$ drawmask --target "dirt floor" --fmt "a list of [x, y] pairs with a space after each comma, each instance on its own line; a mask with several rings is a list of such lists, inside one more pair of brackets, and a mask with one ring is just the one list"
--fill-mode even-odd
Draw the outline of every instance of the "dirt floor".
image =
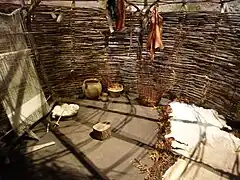
[[[103, 176], [109, 179], [116, 180], [144, 179], [146, 174], [142, 173], [134, 165], [134, 160], [138, 160], [150, 167], [155, 163], [150, 159], [149, 152], [154, 150], [158, 135], [158, 128], [159, 114], [157, 110], [150, 107], [146, 107], [138, 105], [134, 97], [128, 98], [124, 96], [112, 99], [108, 102], [95, 101], [91, 100], [80, 100], [76, 102], [80, 105], [78, 115], [72, 118], [61, 120], [59, 129], [62, 134], [56, 136], [51, 132], [46, 133], [46, 128], [43, 124], [39, 124], [33, 131], [41, 138], [39, 142], [31, 140], [24, 140], [23, 151], [34, 145], [52, 141], [56, 141], [56, 144], [28, 155], [22, 159], [12, 158], [12, 162], [7, 169], [12, 169], [11, 172], [5, 171], [5, 179], [12, 179], [13, 177], [27, 177], [27, 179], [105, 179]], [[95, 140], [91, 138], [90, 134], [92, 130], [92, 126], [98, 122], [103, 122], [106, 121], [111, 122], [112, 128], [112, 135], [109, 139], [102, 141]], [[64, 136], [77, 147], [77, 152], [73, 153], [65, 146], [69, 146], [59, 141], [59, 136]], [[17, 169], [16, 173], [12, 175], [13, 168]]]

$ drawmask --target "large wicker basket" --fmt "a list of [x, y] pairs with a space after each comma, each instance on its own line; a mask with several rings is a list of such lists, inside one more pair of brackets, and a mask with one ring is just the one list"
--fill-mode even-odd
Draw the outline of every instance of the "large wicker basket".
[[162, 95], [162, 92], [150, 85], [138, 85], [139, 102], [143, 105], [148, 106], [156, 106], [158, 105]]

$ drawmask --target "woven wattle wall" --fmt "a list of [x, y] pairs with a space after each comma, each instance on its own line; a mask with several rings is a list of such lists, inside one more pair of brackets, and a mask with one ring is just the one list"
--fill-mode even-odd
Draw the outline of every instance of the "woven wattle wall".
[[60, 8], [64, 15], [63, 22], [57, 23], [50, 14], [54, 9], [50, 7], [41, 6], [36, 9], [31, 26], [34, 33], [35, 40], [37, 45], [43, 72], [47, 76], [48, 82], [52, 88], [53, 92], [61, 96], [71, 96], [76, 94], [76, 92], [81, 86], [84, 79], [92, 77], [99, 77], [99, 78], [105, 63], [105, 54], [106, 50], [105, 45], [105, 36], [100, 33], [108, 28], [101, 22], [105, 21], [103, 14], [99, 10], [79, 9], [72, 11], [68, 8]]
[[98, 9], [77, 8], [73, 10], [67, 7], [61, 7], [61, 11], [64, 15], [63, 22], [58, 23], [51, 17], [50, 13], [60, 7], [44, 6], [43, 5], [36, 8], [31, 26], [39, 52], [41, 68], [37, 68], [47, 77], [47, 84], [51, 86], [52, 92], [60, 96], [71, 96], [76, 94], [84, 79], [91, 77], [96, 77], [101, 78], [107, 74], [112, 81], [118, 81], [124, 84], [127, 90], [134, 92], [138, 92], [138, 84], [142, 83], [157, 88], [161, 88], [165, 82], [171, 82], [174, 86], [170, 89], [177, 94], [183, 94], [192, 102], [216, 109], [221, 113], [236, 118], [236, 105], [240, 100], [240, 40], [240, 15], [235, 13], [222, 14], [218, 12], [203, 12], [179, 13], [173, 12], [165, 13], [161, 13], [164, 19], [163, 32], [163, 41], [165, 48], [160, 52], [156, 53], [155, 60], [151, 63], [145, 48], [146, 39], [148, 32], [145, 32], [143, 39], [142, 59], [149, 61], [147, 65], [142, 66], [137, 57], [139, 52], [137, 27], [139, 27], [138, 17], [134, 13], [131, 17], [128, 13], [126, 23], [127, 29], [127, 33], [119, 33], [109, 36], [107, 23], [105, 17], [105, 13]]

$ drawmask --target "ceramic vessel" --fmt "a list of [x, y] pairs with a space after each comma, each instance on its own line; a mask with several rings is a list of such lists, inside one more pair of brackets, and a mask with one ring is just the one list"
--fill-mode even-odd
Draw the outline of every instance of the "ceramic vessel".
[[85, 96], [90, 99], [98, 99], [101, 94], [102, 90], [102, 86], [100, 81], [98, 79], [94, 78], [92, 78], [84, 80], [82, 87], [82, 89], [84, 93]]
[[115, 98], [120, 96], [122, 91], [123, 91], [123, 85], [117, 83], [113, 83], [111, 87], [108, 87], [108, 90], [111, 97]]
[[102, 93], [102, 95], [100, 97], [101, 100], [105, 102], [108, 101], [108, 94], [106, 93]]

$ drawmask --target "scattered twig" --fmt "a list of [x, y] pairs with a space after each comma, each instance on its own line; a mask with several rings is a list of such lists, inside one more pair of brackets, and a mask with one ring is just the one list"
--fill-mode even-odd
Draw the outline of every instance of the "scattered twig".
[[15, 129], [13, 128], [11, 129], [5, 133], [5, 134], [0, 137], [0, 141], [10, 133]]
[[149, 171], [149, 167], [148, 169], [147, 165], [141, 163], [141, 161], [135, 158], [132, 162], [133, 166], [134, 166], [139, 169], [142, 174], [146, 173], [148, 174], [152, 173]]
[[59, 126], [59, 122], [61, 118], [64, 111], [65, 110], [63, 110], [57, 121], [53, 124], [55, 124], [55, 126]]
[[46, 147], [54, 145], [56, 143], [53, 141], [50, 142], [38, 145], [33, 146], [28, 148], [26, 152], [23, 154], [27, 154], [37, 151]]

